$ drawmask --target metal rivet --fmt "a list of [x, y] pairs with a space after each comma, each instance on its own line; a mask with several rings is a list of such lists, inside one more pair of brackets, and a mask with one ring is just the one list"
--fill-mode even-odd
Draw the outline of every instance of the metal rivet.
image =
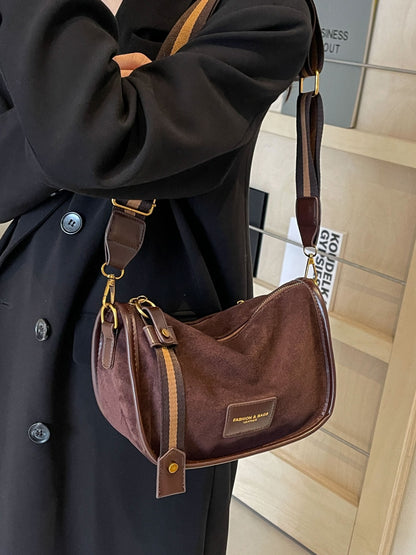
[[169, 471], [169, 473], [174, 474], [178, 471], [179, 467], [180, 466], [176, 463], [174, 462], [170, 464], [168, 469]]
[[165, 328], [161, 329], [161, 331], [162, 335], [166, 338], [170, 338], [171, 335], [170, 335], [169, 331]]

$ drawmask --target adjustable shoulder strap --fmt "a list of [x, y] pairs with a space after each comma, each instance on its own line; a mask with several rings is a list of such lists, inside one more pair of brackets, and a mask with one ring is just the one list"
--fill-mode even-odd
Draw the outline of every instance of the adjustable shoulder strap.
[[[300, 73], [300, 90], [297, 102], [297, 145], [296, 178], [297, 199], [296, 206], [296, 216], [304, 248], [309, 247], [315, 248], [320, 226], [320, 153], [324, 118], [322, 100], [319, 91], [319, 76], [323, 66], [324, 56], [322, 35], [315, 6], [312, 0], [307, 0], [311, 13], [313, 24], [313, 35], [308, 56]], [[308, 93], [303, 90], [304, 81], [305, 77], [315, 77], [314, 89]]]
[[[313, 26], [313, 36], [308, 56], [300, 73], [300, 91], [297, 107], [297, 131], [298, 135], [296, 180], [297, 194], [296, 214], [304, 247], [315, 247], [320, 225], [320, 151], [323, 123], [323, 111], [321, 98], [319, 92], [319, 74], [323, 65], [323, 46], [321, 32], [313, 0], [306, 0], [310, 9]], [[110, 277], [104, 270], [105, 265], [112, 266], [122, 272], [139, 250], [143, 241], [145, 230], [145, 218], [153, 212], [155, 201], [132, 200], [113, 202], [113, 210], [107, 227], [105, 239], [106, 262], [103, 267], [103, 275]], [[220, 0], [196, 0], [177, 22], [162, 45], [158, 59], [175, 53], [203, 28], [207, 20], [218, 4]], [[303, 80], [310, 76], [315, 76], [315, 89], [310, 92], [303, 92]]]
[[[105, 234], [105, 245], [106, 261], [101, 270], [106, 277], [110, 276], [104, 270], [105, 266], [111, 266], [123, 273], [125, 268], [138, 252], [142, 246], [146, 227], [145, 218], [152, 213], [156, 205], [156, 201], [140, 200], [117, 201], [112, 199], [113, 208]], [[201, 30], [216, 7], [220, 0], [196, 0], [180, 18], [171, 30], [162, 45], [156, 59], [164, 58], [175, 53]]]

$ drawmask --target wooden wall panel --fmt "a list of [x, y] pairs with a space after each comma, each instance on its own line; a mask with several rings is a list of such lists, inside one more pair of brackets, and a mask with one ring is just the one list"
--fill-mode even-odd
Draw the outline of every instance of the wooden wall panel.
[[337, 372], [337, 395], [334, 414], [324, 427], [366, 452], [370, 451], [373, 434], [383, 389], [387, 366], [386, 364], [339, 341], [333, 341]]
[[343, 497], [357, 505], [361, 491], [367, 463], [367, 457], [363, 454], [358, 452], [322, 431], [319, 431], [303, 440], [277, 450], [273, 452], [276, 456], [309, 475], [313, 475], [316, 480], [326, 484], [330, 481], [336, 484], [337, 491], [342, 493]]
[[373, 439], [371, 452], [361, 495], [355, 528], [349, 555], [388, 555], [390, 550], [416, 442], [416, 344], [415, 340], [416, 318], [416, 247], [415, 245], [394, 343]]
[[[322, 189], [323, 225], [347, 234], [344, 257], [353, 262], [393, 276], [402, 280], [406, 279], [411, 249], [416, 235], [416, 192], [414, 185], [416, 178], [416, 170], [325, 148], [322, 157], [323, 184]], [[295, 190], [294, 185], [294, 158], [295, 142], [287, 138], [274, 136], [270, 133], [261, 133], [253, 162], [251, 181], [252, 186], [268, 192], [270, 196], [265, 224], [265, 228], [283, 235], [287, 234], [290, 217], [294, 215]], [[262, 277], [262, 266], [271, 262], [267, 251], [259, 265], [259, 276]], [[266, 272], [263, 279], [272, 282], [270, 274]]]
[[[343, 257], [353, 263], [393, 277], [404, 282], [407, 276], [410, 254], [416, 235], [416, 192], [414, 185], [416, 178], [416, 170], [347, 153], [326, 148], [323, 152], [323, 225], [345, 233]], [[340, 265], [339, 278], [333, 310], [339, 314], [390, 335], [394, 333], [404, 286], [344, 265]], [[268, 133], [261, 133], [255, 155], [251, 178], [251, 185], [270, 193], [265, 229], [286, 237], [290, 218], [294, 211], [294, 154], [295, 144], [293, 140]], [[284, 244], [277, 239], [265, 237], [259, 263], [258, 278], [272, 284], [278, 285], [284, 254]]]
[[[367, 132], [387, 135], [409, 140], [416, 140], [416, 97], [414, 93], [415, 75], [369, 69], [366, 72], [357, 124], [357, 128]], [[396, 43], [397, 50], [401, 49], [401, 41]]]
[[234, 494], [241, 500], [264, 517], [274, 523], [318, 555], [346, 555], [356, 515], [356, 506], [337, 491], [331, 482], [324, 484], [270, 453], [266, 453], [244, 459], [239, 462]]
[[416, 191], [414, 187], [416, 173], [414, 169], [400, 167], [396, 165], [329, 149], [324, 149], [322, 159], [322, 187], [323, 225], [348, 233], [343, 257], [351, 261], [401, 279], [406, 279], [411, 251], [416, 233]]
[[404, 287], [399, 284], [391, 282], [357, 269], [341, 265], [335, 300], [333, 304], [333, 309], [336, 313], [392, 336], [396, 328]]
[[416, 70], [416, 60], [414, 54], [416, 51], [416, 3], [412, 0], [378, 0], [378, 4], [375, 23], [369, 55], [369, 62], [375, 64]]

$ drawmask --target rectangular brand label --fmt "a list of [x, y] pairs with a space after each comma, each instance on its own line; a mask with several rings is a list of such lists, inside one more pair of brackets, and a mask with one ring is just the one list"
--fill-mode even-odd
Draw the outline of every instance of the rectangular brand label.
[[243, 434], [254, 433], [268, 428], [271, 424], [276, 409], [277, 397], [273, 397], [264, 399], [232, 404], [228, 406], [223, 434], [223, 438], [234, 437]]

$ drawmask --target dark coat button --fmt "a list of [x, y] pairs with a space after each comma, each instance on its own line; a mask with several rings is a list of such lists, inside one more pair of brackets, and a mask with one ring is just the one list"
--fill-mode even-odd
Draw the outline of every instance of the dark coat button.
[[48, 339], [49, 338], [51, 329], [49, 324], [47, 320], [46, 320], [42, 318], [36, 322], [35, 327], [35, 336], [38, 341], [44, 341]]
[[75, 212], [68, 212], [62, 217], [61, 222], [61, 228], [65, 233], [70, 235], [78, 233], [81, 229], [83, 225], [83, 221], [81, 216]]
[[44, 424], [40, 422], [38, 422], [31, 425], [28, 431], [29, 438], [35, 443], [40, 444], [45, 443], [49, 440], [50, 436], [50, 431], [48, 427]]

